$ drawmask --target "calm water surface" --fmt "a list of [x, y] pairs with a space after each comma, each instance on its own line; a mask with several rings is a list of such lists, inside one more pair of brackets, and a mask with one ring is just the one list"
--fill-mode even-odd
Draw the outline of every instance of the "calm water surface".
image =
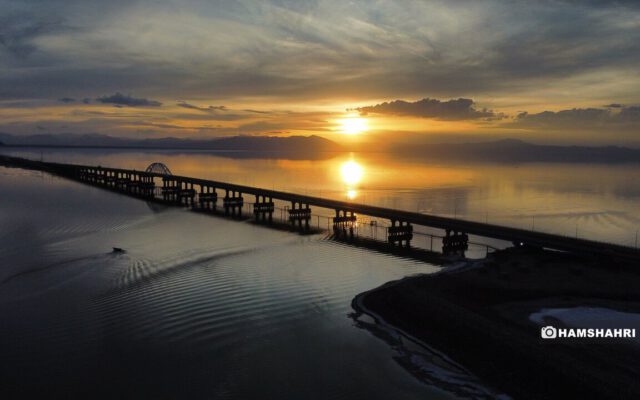
[[372, 153], [328, 155], [315, 160], [298, 160], [271, 158], [258, 158], [245, 153], [152, 152], [130, 151], [24, 149], [4, 149], [4, 153], [50, 161], [144, 169], [153, 161], [163, 161], [175, 174], [213, 179], [235, 183], [364, 203], [386, 207], [467, 219], [634, 246], [640, 222], [640, 164], [581, 164], [543, 163], [499, 164], [454, 162], [446, 163], [415, 159], [405, 160], [389, 155]]
[[[303, 236], [172, 208], [164, 209], [138, 200], [37, 172], [0, 168], [0, 316], [1, 392], [4, 398], [26, 398], [38, 395], [50, 398], [158, 398], [407, 399], [486, 398], [491, 391], [441, 356], [426, 349], [405, 345], [406, 340], [388, 332], [363, 329], [368, 321], [355, 322], [350, 316], [350, 300], [358, 293], [407, 275], [437, 271], [437, 267], [358, 249], [327, 240], [324, 235]], [[113, 246], [126, 248], [126, 254], [111, 254]]]
[[[438, 271], [437, 267], [327, 241], [324, 235], [301, 236], [234, 221], [159, 206], [37, 172], [0, 168], [0, 316], [1, 390], [11, 394], [44, 391], [49, 397], [160, 398], [311, 398], [422, 399], [491, 397], [492, 391], [438, 354], [414, 345], [391, 332], [364, 329], [368, 322], [350, 319], [350, 301], [356, 294], [402, 276]], [[164, 161], [175, 173], [355, 201], [384, 206], [498, 223], [633, 245], [640, 220], [640, 172], [636, 165], [525, 164], [521, 165], [435, 164], [426, 160], [398, 161], [382, 155], [347, 154], [314, 160], [256, 159], [231, 154], [119, 151], [24, 150], [10, 153], [38, 159], [143, 169], [153, 161]], [[109, 253], [113, 246], [127, 249], [125, 254]]]

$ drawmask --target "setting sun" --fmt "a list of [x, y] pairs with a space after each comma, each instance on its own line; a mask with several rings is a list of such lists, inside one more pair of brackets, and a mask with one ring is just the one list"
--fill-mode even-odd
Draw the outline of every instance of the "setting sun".
[[352, 135], [359, 134], [368, 130], [368, 122], [366, 118], [356, 116], [341, 119], [339, 122], [340, 126], [340, 131], [344, 134]]

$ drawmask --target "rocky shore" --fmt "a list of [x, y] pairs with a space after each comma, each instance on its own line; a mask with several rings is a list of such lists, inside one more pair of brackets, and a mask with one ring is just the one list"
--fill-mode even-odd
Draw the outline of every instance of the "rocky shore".
[[[592, 398], [605, 399], [640, 398], [640, 347], [637, 341], [626, 339], [558, 341], [541, 339], [540, 326], [531, 320], [530, 316], [542, 309], [593, 307], [640, 314], [640, 275], [634, 266], [601, 259], [588, 259], [568, 254], [528, 248], [511, 248], [494, 253], [479, 261], [465, 261], [436, 274], [415, 276], [392, 282], [357, 296], [352, 303], [356, 312], [369, 314], [380, 323], [388, 324], [441, 351], [494, 387], [517, 399], [564, 398]], [[563, 327], [563, 321], [547, 317], [545, 324]]]

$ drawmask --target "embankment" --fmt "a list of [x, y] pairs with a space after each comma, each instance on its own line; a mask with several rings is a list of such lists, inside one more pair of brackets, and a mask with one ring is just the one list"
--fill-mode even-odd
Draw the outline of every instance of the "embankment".
[[627, 340], [557, 342], [540, 339], [540, 327], [529, 320], [529, 315], [543, 308], [589, 306], [601, 307], [640, 313], [640, 277], [632, 265], [614, 264], [605, 260], [589, 260], [568, 254], [523, 248], [500, 251], [479, 262], [470, 262], [463, 268], [456, 268], [437, 274], [411, 277], [387, 284], [357, 296], [352, 303], [356, 311], [369, 314], [442, 351], [491, 385], [518, 399], [563, 398], [640, 398], [639, 361], [640, 349], [637, 343]]

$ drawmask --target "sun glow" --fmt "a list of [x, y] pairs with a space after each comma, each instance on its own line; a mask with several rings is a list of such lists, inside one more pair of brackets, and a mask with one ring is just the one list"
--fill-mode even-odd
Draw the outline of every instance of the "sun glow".
[[339, 120], [339, 130], [344, 134], [350, 135], [354, 135], [359, 134], [368, 130], [368, 123], [367, 119], [357, 116], [351, 116], [346, 118]]
[[364, 173], [362, 166], [355, 161], [351, 160], [346, 162], [342, 164], [341, 168], [341, 172], [342, 178], [345, 183], [350, 186], [357, 184], [361, 181]]

